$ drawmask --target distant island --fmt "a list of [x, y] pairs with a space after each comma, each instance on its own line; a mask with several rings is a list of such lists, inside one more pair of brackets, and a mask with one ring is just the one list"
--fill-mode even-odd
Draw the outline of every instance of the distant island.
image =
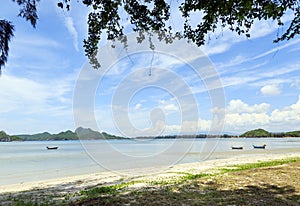
[[272, 133], [267, 131], [263, 129], [256, 129], [254, 130], [248, 131], [239, 136], [240, 137], [300, 137], [300, 131], [281, 132], [277, 133]]
[[51, 134], [47, 132], [29, 135], [27, 134], [10, 136], [3, 131], [0, 131], [0, 142], [21, 141], [43, 141], [64, 140], [90, 140], [111, 139], [127, 139], [127, 138], [109, 134], [105, 132], [101, 132], [95, 131], [89, 128], [78, 127], [75, 131], [75, 132], [69, 130], [67, 131], [61, 132], [57, 134]]
[[[61, 132], [57, 134], [51, 134], [47, 132], [29, 135], [28, 134], [20, 135], [7, 135], [4, 131], [0, 131], [0, 142], [21, 141], [42, 141], [65, 140], [91, 140], [114, 139], [130, 139], [128, 138], [109, 134], [105, 132], [101, 132], [95, 131], [89, 128], [78, 127], [74, 132], [69, 130], [67, 131]], [[135, 137], [135, 139], [164, 139], [187, 138], [245, 138], [253, 138], [274, 137], [278, 138], [289, 137], [300, 137], [300, 131], [292, 131], [288, 132], [272, 133], [267, 131], [263, 129], [254, 129], [256, 130], [251, 130], [244, 133], [238, 136], [236, 135], [230, 135], [226, 134], [220, 135], [194, 134], [196, 135], [172, 135], [160, 136], [152, 137], [154, 136]]]
[[7, 134], [3, 131], [0, 131], [0, 142], [4, 142], [17, 141], [22, 141], [22, 139], [20, 137], [16, 136], [12, 136]]

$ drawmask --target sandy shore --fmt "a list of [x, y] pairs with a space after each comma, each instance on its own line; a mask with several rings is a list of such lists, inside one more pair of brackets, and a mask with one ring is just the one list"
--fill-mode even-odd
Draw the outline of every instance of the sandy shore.
[[300, 149], [290, 149], [288, 150], [263, 150], [252, 152], [240, 152], [238, 156], [234, 155], [226, 159], [222, 159], [222, 153], [211, 157], [213, 159], [198, 162], [174, 165], [168, 168], [149, 168], [120, 171], [118, 173], [112, 172], [103, 172], [94, 174], [90, 174], [42, 181], [0, 186], [0, 196], [10, 193], [15, 194], [21, 192], [39, 193], [39, 192], [55, 194], [64, 194], [76, 192], [88, 187], [92, 187], [97, 185], [116, 184], [123, 181], [138, 180], [136, 179], [151, 180], [165, 178], [178, 175], [182, 172], [191, 173], [195, 173], [193, 174], [204, 172], [211, 171], [220, 167], [237, 164], [252, 163], [263, 161], [296, 157], [300, 157]]

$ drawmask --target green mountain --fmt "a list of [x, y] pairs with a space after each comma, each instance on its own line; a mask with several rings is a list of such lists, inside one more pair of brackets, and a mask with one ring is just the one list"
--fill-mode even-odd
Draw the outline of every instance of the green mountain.
[[85, 140], [90, 140], [109, 139], [124, 139], [124, 137], [117, 136], [106, 133], [105, 132], [101, 133], [88, 128], [87, 128], [80, 127], [75, 130], [75, 132], [69, 130], [67, 131], [61, 132], [57, 134], [51, 134], [47, 132], [30, 135], [18, 135], [19, 138], [25, 141], [36, 141], [55, 140], [80, 140], [78, 139]]
[[267, 131], [263, 129], [256, 129], [254, 130], [248, 131], [241, 135], [239, 136], [242, 137], [280, 137], [300, 137], [300, 131], [292, 131], [288, 132], [272, 133]]
[[285, 133], [285, 136], [288, 137], [300, 137], [300, 131], [292, 131]]
[[57, 133], [59, 134], [53, 134], [52, 137], [53, 140], [78, 140], [78, 138], [77, 134], [69, 130], [66, 130], [68, 131]]
[[124, 139], [124, 137], [117, 136], [113, 135], [103, 132], [101, 133], [97, 131], [95, 131], [89, 128], [78, 127], [75, 131], [78, 136], [79, 136], [81, 140], [100, 139]]
[[16, 136], [12, 136], [7, 134], [3, 131], [0, 131], [0, 142], [4, 142], [17, 141], [22, 141], [22, 140], [21, 138]]
[[256, 129], [254, 130], [248, 131], [241, 135], [239, 136], [242, 137], [271, 137], [272, 135], [271, 133], [263, 129]]
[[50, 133], [47, 132], [41, 133], [30, 135], [16, 135], [25, 141], [33, 141], [46, 140], [50, 140], [52, 136]]

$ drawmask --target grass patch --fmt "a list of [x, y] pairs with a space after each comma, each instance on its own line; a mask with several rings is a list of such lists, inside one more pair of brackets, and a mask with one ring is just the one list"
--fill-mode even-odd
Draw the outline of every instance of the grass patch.
[[106, 186], [97, 187], [89, 189], [83, 190], [82, 190], [78, 193], [85, 196], [84, 199], [87, 198], [93, 198], [97, 197], [101, 195], [107, 195], [116, 194], [118, 191], [128, 187], [130, 185], [132, 185], [136, 183], [133, 181], [129, 182], [126, 182], [118, 184]]
[[256, 169], [264, 167], [269, 167], [286, 164], [300, 161], [300, 157], [296, 157], [298, 158], [291, 158], [279, 160], [275, 160], [264, 162], [252, 163], [236, 165], [232, 165], [228, 167], [218, 169], [216, 172], [212, 173], [203, 173], [193, 174], [185, 172], [179, 172], [174, 174], [178, 174], [183, 176], [169, 178], [167, 179], [163, 178], [160, 180], [156, 180], [148, 182], [147, 183], [151, 185], [159, 186], [176, 185], [181, 184], [186, 181], [193, 180], [210, 176], [216, 176], [220, 174], [228, 173], [233, 172], [248, 170], [252, 169]]
[[205, 177], [213, 175], [214, 174], [204, 173], [199, 173], [197, 174], [186, 174], [186, 176], [182, 177], [182, 181], [191, 180], [192, 180]]
[[253, 163], [239, 165], [235, 165], [229, 166], [233, 168], [221, 168], [220, 171], [225, 172], [231, 172], [247, 170], [252, 169], [256, 169], [264, 167], [276, 166], [300, 161], [300, 157], [296, 157], [298, 158], [291, 158], [279, 160], [275, 160], [263, 162]]

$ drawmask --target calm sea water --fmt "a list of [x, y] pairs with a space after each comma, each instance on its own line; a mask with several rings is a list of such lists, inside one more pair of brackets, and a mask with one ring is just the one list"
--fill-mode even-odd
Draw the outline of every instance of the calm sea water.
[[[237, 139], [184, 139], [168, 140], [164, 139], [158, 140], [109, 140], [87, 141], [38, 141], [16, 142], [6, 142], [0, 143], [0, 185], [20, 183], [77, 175], [106, 171], [113, 171], [127, 169], [141, 168], [161, 166], [169, 166], [173, 164], [201, 161], [209, 159], [222, 158], [239, 155], [250, 155], [259, 152], [281, 151], [285, 152], [290, 149], [300, 149], [300, 138], [252, 138], [250, 139], [241, 138]], [[257, 145], [267, 144], [266, 150], [253, 150], [252, 144]], [[233, 151], [230, 146], [244, 146], [243, 151]], [[58, 150], [47, 150], [46, 146], [59, 146]]]

